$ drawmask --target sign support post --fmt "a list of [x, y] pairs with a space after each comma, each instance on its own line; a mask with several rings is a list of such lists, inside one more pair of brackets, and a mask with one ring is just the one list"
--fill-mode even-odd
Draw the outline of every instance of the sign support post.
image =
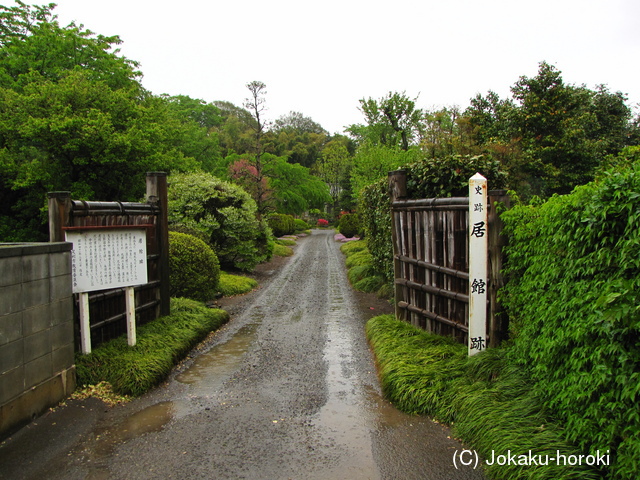
[[486, 328], [488, 279], [487, 270], [488, 237], [487, 230], [488, 226], [487, 201], [487, 179], [477, 172], [469, 181], [469, 288], [469, 315], [468, 352], [469, 356], [474, 355], [485, 349], [487, 345]]
[[128, 346], [136, 346], [136, 333], [135, 310], [135, 302], [134, 287], [130, 286], [125, 288], [126, 315]]
[[86, 354], [91, 353], [91, 339], [90, 332], [89, 309], [89, 297], [88, 292], [81, 292], [79, 295], [79, 309], [80, 325], [81, 347], [81, 353]]

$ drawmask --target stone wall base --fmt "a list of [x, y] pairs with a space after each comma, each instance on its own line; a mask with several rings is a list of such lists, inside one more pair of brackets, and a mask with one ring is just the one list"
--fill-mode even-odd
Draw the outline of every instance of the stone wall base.
[[55, 406], [74, 392], [76, 385], [75, 365], [51, 378], [35, 386], [4, 405], [0, 405], [0, 440], [6, 438], [44, 413], [50, 408]]

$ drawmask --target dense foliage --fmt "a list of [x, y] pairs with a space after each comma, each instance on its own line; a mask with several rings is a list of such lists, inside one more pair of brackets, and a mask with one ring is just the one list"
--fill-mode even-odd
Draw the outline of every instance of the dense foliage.
[[492, 91], [484, 97], [480, 95], [473, 99], [465, 115], [472, 132], [471, 137], [476, 143], [501, 156], [502, 161], [512, 177], [512, 187], [524, 195], [537, 195], [548, 196], [554, 193], [568, 194], [575, 186], [584, 184], [593, 179], [596, 171], [607, 155], [617, 153], [632, 140], [637, 127], [631, 121], [631, 109], [625, 104], [626, 98], [621, 92], [610, 93], [605, 86], [600, 86], [594, 91], [582, 86], [564, 84], [560, 71], [543, 61], [536, 77], [521, 77], [512, 88], [513, 99], [501, 99]]
[[[497, 161], [488, 155], [474, 156], [453, 155], [435, 159], [431, 158], [410, 164], [403, 167], [407, 172], [407, 194], [409, 198], [427, 198], [461, 196], [466, 196], [468, 191], [468, 179], [478, 172], [484, 175], [492, 189], [499, 189], [505, 185], [506, 177]], [[362, 226], [366, 236], [368, 247], [373, 257], [373, 264], [385, 277], [389, 283], [393, 280], [393, 248], [391, 234], [391, 214], [388, 190], [388, 180], [385, 178], [370, 185], [361, 191], [359, 209]]]
[[509, 312], [514, 342], [511, 354], [514, 360], [532, 379], [537, 393], [565, 425], [569, 439], [588, 451], [611, 450], [615, 463], [608, 478], [633, 479], [640, 469], [640, 418], [637, 405], [640, 398], [640, 262], [640, 149], [626, 151], [625, 158], [612, 169], [606, 171], [594, 182], [576, 189], [571, 195], [557, 196], [538, 206], [519, 206], [504, 214], [510, 240], [508, 251], [509, 279], [503, 300]]
[[273, 244], [270, 239], [272, 234], [265, 221], [256, 219], [256, 205], [252, 198], [241, 188], [233, 184], [218, 179], [206, 173], [188, 173], [170, 175], [168, 192], [169, 208], [168, 212], [170, 228], [195, 235], [211, 246], [218, 256], [222, 268], [227, 269], [251, 270], [259, 263], [271, 258]]
[[161, 98], [151, 96], [141, 87], [136, 63], [119, 56], [112, 49], [120, 43], [119, 38], [97, 35], [74, 24], [61, 28], [52, 12], [53, 6], [31, 7], [21, 3], [14, 7], [0, 7], [0, 15], [3, 31], [0, 47], [0, 237], [4, 240], [46, 240], [46, 215], [42, 213], [48, 191], [70, 190], [74, 199], [137, 201], [144, 194], [146, 171], [171, 171], [197, 168], [197, 161], [182, 148], [193, 139], [195, 124], [176, 115]]
[[170, 296], [175, 297], [183, 297], [205, 302], [213, 300], [217, 292], [220, 274], [220, 268], [218, 258], [210, 246], [200, 239], [188, 234], [177, 232], [169, 232], [169, 257], [170, 279]]

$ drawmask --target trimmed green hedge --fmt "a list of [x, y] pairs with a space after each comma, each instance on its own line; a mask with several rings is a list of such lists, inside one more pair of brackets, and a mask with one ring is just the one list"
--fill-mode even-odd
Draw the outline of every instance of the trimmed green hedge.
[[355, 237], [359, 234], [360, 228], [360, 223], [358, 215], [353, 213], [348, 213], [341, 216], [339, 222], [338, 230], [344, 237], [349, 238]]
[[301, 219], [295, 219], [294, 222], [295, 232], [293, 233], [301, 233], [309, 229], [310, 227], [307, 222]]
[[[447, 157], [425, 159], [403, 167], [407, 172], [407, 194], [410, 199], [468, 196], [468, 179], [478, 172], [487, 178], [490, 190], [504, 188], [507, 176], [501, 171], [499, 162], [487, 155], [470, 156], [466, 155], [452, 155]], [[390, 200], [388, 192], [388, 181], [386, 177], [362, 189], [360, 193], [358, 210], [363, 232], [368, 241], [368, 247], [373, 257], [373, 265], [385, 278], [387, 282], [393, 282], [393, 249], [391, 237], [391, 219]]]
[[191, 235], [177, 232], [169, 232], [169, 257], [170, 279], [170, 296], [175, 297], [185, 297], [204, 302], [214, 299], [218, 288], [220, 273], [220, 268], [217, 256], [211, 248], [203, 241]]

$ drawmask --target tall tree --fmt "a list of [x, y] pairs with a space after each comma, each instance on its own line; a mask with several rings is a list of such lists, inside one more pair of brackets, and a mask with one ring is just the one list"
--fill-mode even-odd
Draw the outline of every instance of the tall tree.
[[183, 95], [179, 96], [163, 96], [171, 113], [178, 117], [179, 121], [180, 139], [181, 139], [179, 147], [185, 156], [194, 158], [204, 171], [223, 177], [226, 175], [226, 166], [222, 159], [218, 130], [224, 121], [219, 108], [212, 104], [199, 99], [194, 99]]
[[418, 99], [410, 99], [405, 93], [389, 92], [387, 96], [377, 100], [370, 98], [360, 100], [360, 108], [366, 119], [368, 125], [352, 125], [347, 129], [349, 133], [358, 139], [360, 144], [365, 142], [375, 145], [382, 145], [388, 147], [397, 147], [407, 152], [411, 144], [416, 144], [419, 139], [422, 127], [421, 123], [423, 115], [422, 110], [416, 108], [415, 101]]
[[595, 92], [585, 87], [565, 84], [559, 70], [545, 62], [541, 62], [536, 77], [521, 76], [512, 88], [513, 100], [501, 100], [491, 91], [487, 97], [477, 96], [465, 113], [474, 127], [474, 135], [477, 141], [492, 151], [499, 153], [497, 157], [502, 159], [517, 187], [525, 194], [550, 195], [554, 193], [569, 193], [574, 187], [592, 180], [597, 168], [607, 155], [617, 153], [628, 140], [630, 109], [625, 105], [626, 98], [620, 92], [613, 94], [601, 85]]
[[265, 189], [263, 157], [264, 152], [263, 138], [267, 128], [268, 124], [264, 117], [266, 98], [266, 85], [260, 81], [253, 81], [245, 85], [250, 93], [249, 97], [245, 99], [244, 106], [252, 115], [252, 120], [250, 125], [253, 132], [254, 148], [253, 164], [254, 170], [253, 177], [255, 184], [255, 199], [258, 209], [259, 218], [267, 212], [268, 206], [264, 199]]
[[130, 88], [143, 92], [140, 82], [139, 63], [118, 55], [119, 51], [116, 47], [123, 42], [117, 35], [110, 36], [98, 35], [80, 25], [73, 23], [65, 27], [60, 26], [53, 12], [56, 5], [52, 3], [44, 6], [31, 6], [17, 0], [17, 5], [12, 7], [0, 6], [0, 60], [2, 64], [2, 70], [0, 74], [0, 86], [19, 89], [23, 81], [20, 76], [36, 71], [45, 79], [55, 81], [59, 80], [71, 70], [78, 69], [89, 73], [92, 80], [102, 80], [112, 89]]
[[195, 168], [196, 163], [183, 152], [183, 124], [168, 110], [166, 100], [149, 95], [139, 83], [135, 63], [121, 57], [111, 50], [118, 37], [97, 36], [74, 25], [60, 27], [51, 11], [55, 5], [32, 7], [18, 1], [18, 7], [2, 8], [2, 29], [5, 34], [0, 47], [0, 239], [20, 241], [45, 239], [47, 232], [43, 212], [47, 190], [69, 190], [76, 199], [127, 200], [138, 200], [144, 192], [144, 172], [152, 170], [168, 171]]
[[267, 151], [278, 156], [287, 156], [289, 163], [297, 163], [310, 168], [318, 161], [322, 149], [328, 138], [328, 134], [320, 125], [301, 113], [292, 111], [288, 115], [282, 116], [274, 122], [272, 129], [268, 133], [268, 142]]
[[330, 194], [332, 198], [332, 205], [335, 212], [340, 208], [339, 202], [344, 193], [345, 187], [349, 185], [348, 176], [352, 167], [352, 158], [348, 150], [344, 136], [342, 141], [340, 138], [331, 141], [326, 145], [322, 151], [321, 158], [316, 164], [314, 169], [317, 176], [323, 180], [329, 187]]

